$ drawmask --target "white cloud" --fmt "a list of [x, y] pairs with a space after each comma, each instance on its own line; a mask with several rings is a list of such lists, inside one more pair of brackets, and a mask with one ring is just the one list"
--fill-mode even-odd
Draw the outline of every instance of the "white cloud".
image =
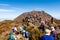
[[0, 4], [0, 6], [11, 6], [8, 4]]
[[60, 19], [60, 14], [58, 13], [59, 14], [54, 14], [53, 17], [57, 18], [55, 19]]
[[0, 9], [0, 12], [14, 12], [16, 10], [8, 9]]

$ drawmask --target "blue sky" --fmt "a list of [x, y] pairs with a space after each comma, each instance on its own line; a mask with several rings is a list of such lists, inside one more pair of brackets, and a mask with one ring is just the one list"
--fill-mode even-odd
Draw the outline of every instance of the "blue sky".
[[0, 0], [0, 19], [10, 19], [11, 20], [15, 18], [21, 14], [25, 12], [31, 11], [34, 10], [40, 11], [43, 10], [48, 13], [54, 17], [58, 19], [60, 19], [60, 0]]

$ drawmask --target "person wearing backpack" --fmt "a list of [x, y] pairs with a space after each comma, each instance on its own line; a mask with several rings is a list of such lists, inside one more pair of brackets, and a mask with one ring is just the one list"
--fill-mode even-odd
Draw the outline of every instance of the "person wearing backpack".
[[12, 31], [9, 35], [8, 40], [17, 40], [17, 38], [14, 32], [13, 34]]
[[25, 37], [28, 38], [29, 38], [30, 34], [27, 30], [25, 33]]
[[10, 33], [8, 37], [8, 40], [14, 40], [12, 36], [13, 34], [14, 33]]
[[20, 26], [19, 29], [20, 29], [20, 33], [23, 34], [22, 30], [23, 32], [23, 26]]
[[30, 34], [28, 31], [24, 30], [23, 32], [23, 36], [26, 38], [23, 40], [29, 40]]

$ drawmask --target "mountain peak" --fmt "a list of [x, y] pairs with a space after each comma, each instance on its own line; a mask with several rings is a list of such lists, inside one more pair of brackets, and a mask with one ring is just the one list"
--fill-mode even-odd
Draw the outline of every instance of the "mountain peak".
[[18, 17], [14, 20], [19, 21], [17, 20], [22, 21], [23, 18], [31, 16], [35, 16], [38, 15], [36, 16], [43, 18], [41, 19], [46, 19], [44, 18], [49, 19], [52, 17], [52, 16], [47, 13], [46, 12], [42, 10], [43, 11], [38, 11], [32, 10], [34, 11], [26, 12], [18, 16]]

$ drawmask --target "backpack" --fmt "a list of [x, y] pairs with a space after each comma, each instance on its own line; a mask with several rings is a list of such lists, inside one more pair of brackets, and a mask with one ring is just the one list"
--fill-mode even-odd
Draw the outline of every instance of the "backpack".
[[25, 37], [28, 38], [30, 37], [30, 34], [27, 30], [25, 33]]

